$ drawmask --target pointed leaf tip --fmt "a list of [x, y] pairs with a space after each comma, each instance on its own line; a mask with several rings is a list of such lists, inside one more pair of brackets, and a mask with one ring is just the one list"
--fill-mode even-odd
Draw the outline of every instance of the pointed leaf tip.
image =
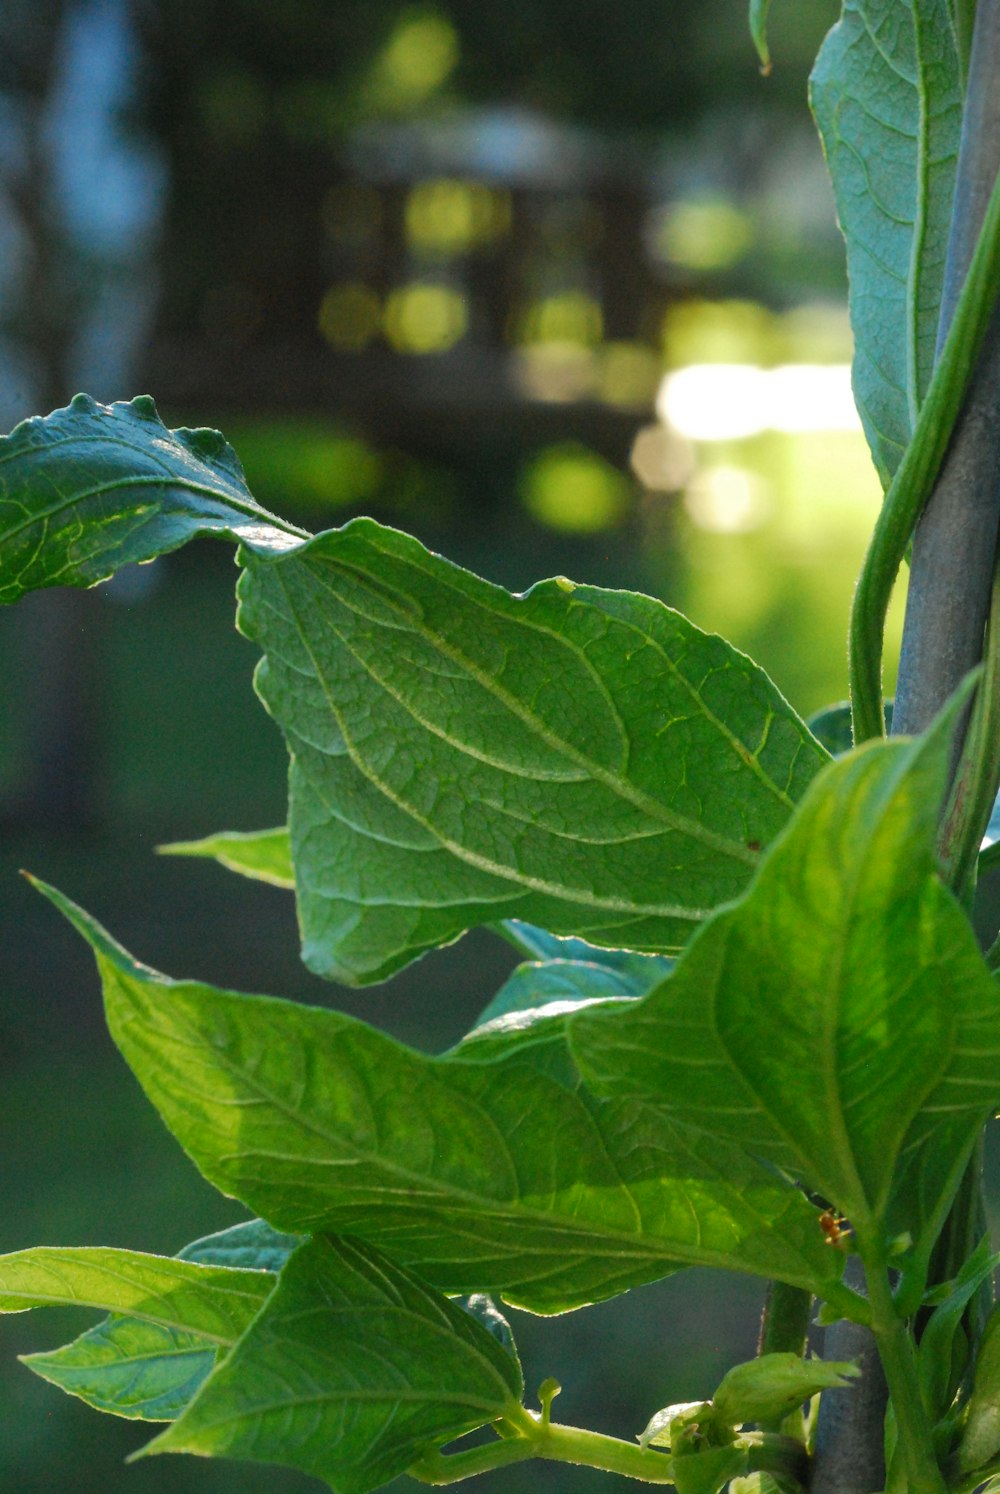
[[772, 71], [772, 64], [767, 37], [767, 23], [771, 0], [750, 0], [749, 13], [750, 30], [761, 64], [761, 73], [767, 77]]

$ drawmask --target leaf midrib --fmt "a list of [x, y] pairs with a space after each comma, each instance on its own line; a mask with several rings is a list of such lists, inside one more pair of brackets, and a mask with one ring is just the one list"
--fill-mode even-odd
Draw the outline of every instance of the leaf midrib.
[[[540, 1224], [549, 1229], [555, 1224], [561, 1233], [581, 1236], [581, 1254], [592, 1254], [595, 1235], [614, 1244], [628, 1245], [633, 1259], [685, 1264], [694, 1259], [703, 1264], [746, 1270], [746, 1264], [735, 1254], [685, 1247], [686, 1257], [668, 1254], [665, 1248], [635, 1248], [652, 1237], [630, 1234], [605, 1226], [577, 1226], [573, 1220], [521, 1205], [499, 1202], [422, 1174], [415, 1173], [380, 1155], [358, 1147], [355, 1156], [345, 1159], [348, 1165], [375, 1165], [399, 1180], [401, 1193], [412, 1195], [414, 1183], [445, 1205], [452, 1201], [467, 1208], [482, 1220], [484, 1214], [504, 1216], [514, 1223]], [[219, 1049], [213, 1048], [213, 1059], [227, 1069], [248, 1090], [295, 1124], [314, 1134], [320, 1140], [345, 1151], [344, 1144], [338, 1137], [273, 1094]], [[189, 1022], [187, 1040], [177, 1034], [176, 1025], [168, 1033], [173, 1039], [199, 1053], [205, 1052], [197, 1027]], [[462, 1096], [503, 1139], [503, 1133], [475, 1101]], [[806, 1284], [815, 1284], [816, 1274], [806, 1271], [798, 1279]], [[235, 1155], [267, 1157], [267, 1153], [258, 1150]], [[242, 1000], [263, 1001], [263, 997], [243, 997]], [[307, 1162], [310, 1168], [317, 1164], [311, 1159], [295, 1159]], [[592, 1244], [585, 1250], [582, 1243], [589, 1237]], [[196, 1097], [204, 1102], [204, 1096], [193, 1090]]]

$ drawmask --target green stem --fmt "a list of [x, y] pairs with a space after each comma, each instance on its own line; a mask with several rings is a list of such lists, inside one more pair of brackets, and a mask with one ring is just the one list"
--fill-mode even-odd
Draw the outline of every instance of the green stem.
[[[579, 1428], [547, 1423], [531, 1418], [531, 1428], [510, 1440], [502, 1440], [463, 1452], [444, 1454], [431, 1448], [407, 1471], [412, 1478], [438, 1487], [532, 1458], [568, 1463], [616, 1474], [642, 1482], [673, 1485], [673, 1460], [665, 1453]], [[739, 1441], [746, 1449], [748, 1470], [774, 1473], [802, 1480], [806, 1472], [806, 1455], [801, 1445], [786, 1437], [764, 1433], [748, 1434]]]
[[594, 1468], [649, 1483], [672, 1484], [672, 1460], [665, 1454], [598, 1433], [551, 1423], [543, 1428], [540, 1420], [530, 1434], [450, 1455], [430, 1450], [408, 1470], [411, 1476], [432, 1485], [444, 1485], [496, 1468], [532, 1458], [560, 1461]]
[[886, 1262], [880, 1250], [864, 1252], [872, 1316], [872, 1328], [885, 1374], [898, 1429], [900, 1454], [908, 1473], [908, 1494], [946, 1494], [946, 1486], [935, 1456], [930, 1426], [920, 1391], [914, 1342], [906, 1325], [899, 1315], [889, 1282]]
[[[771, 1281], [768, 1286], [761, 1322], [758, 1354], [791, 1353], [802, 1356], [805, 1352], [813, 1299], [809, 1292], [782, 1282]], [[793, 1413], [760, 1424], [763, 1431], [781, 1432], [805, 1442], [805, 1424], [802, 1409], [798, 1407]]]
[[885, 734], [881, 675], [883, 632], [895, 579], [914, 528], [934, 485], [989, 325], [1000, 280], [1000, 177], [993, 188], [972, 262], [912, 437], [884, 499], [855, 592], [850, 623], [849, 662], [853, 726], [855, 743]]
[[994, 571], [984, 657], [984, 673], [977, 689], [973, 713], [938, 839], [938, 849], [944, 878], [963, 901], [969, 902], [974, 891], [981, 841], [990, 817], [1000, 781], [1000, 565]]

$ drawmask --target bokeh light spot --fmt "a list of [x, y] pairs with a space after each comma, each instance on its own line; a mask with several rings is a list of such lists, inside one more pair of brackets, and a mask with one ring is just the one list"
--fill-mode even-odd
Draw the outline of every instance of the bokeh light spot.
[[568, 533], [591, 534], [602, 532], [620, 523], [629, 509], [633, 493], [631, 483], [621, 472], [597, 454], [576, 442], [546, 448], [525, 465], [520, 484], [521, 496], [528, 511], [538, 522], [549, 528]]

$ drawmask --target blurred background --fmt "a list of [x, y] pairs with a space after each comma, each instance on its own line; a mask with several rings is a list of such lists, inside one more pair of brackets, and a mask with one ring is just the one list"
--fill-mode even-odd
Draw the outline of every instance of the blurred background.
[[[762, 79], [746, 28], [744, 0], [427, 0], [5, 0], [0, 18], [0, 429], [64, 403], [80, 388], [106, 401], [152, 392], [167, 423], [218, 425], [236, 446], [259, 501], [316, 530], [366, 510], [514, 590], [550, 573], [653, 593], [756, 657], [803, 715], [844, 696], [846, 611], [880, 491], [851, 405], [843, 253], [805, 94], [809, 65], [838, 8], [834, 0], [774, 0], [772, 76]], [[283, 820], [285, 750], [251, 692], [254, 650], [233, 632], [233, 552], [201, 543], [87, 593], [44, 592], [0, 613], [0, 1176], [0, 1247], [103, 1243], [168, 1252], [243, 1215], [203, 1184], [151, 1111], [103, 1031], [94, 968], [76, 939], [15, 874], [24, 865], [80, 900], [142, 959], [170, 973], [344, 1007], [431, 1051], [454, 1042], [504, 978], [513, 956], [496, 937], [476, 933], [375, 991], [340, 992], [300, 967], [291, 898], [201, 863], [155, 858], [158, 842]], [[531, 1387], [552, 1373], [565, 1384], [557, 1415], [631, 1439], [660, 1405], [709, 1393], [728, 1364], [753, 1352], [761, 1296], [755, 1283], [690, 1272], [603, 1306], [549, 1321], [512, 1314]], [[33, 1315], [5, 1322], [0, 1370], [0, 1489], [20, 1493], [296, 1491], [318, 1486], [290, 1473], [166, 1458], [122, 1467], [149, 1429], [104, 1418], [33, 1379], [13, 1353], [57, 1344], [88, 1325], [76, 1315]], [[489, 1475], [483, 1490], [597, 1494], [619, 1483], [596, 1473], [542, 1467]]]

